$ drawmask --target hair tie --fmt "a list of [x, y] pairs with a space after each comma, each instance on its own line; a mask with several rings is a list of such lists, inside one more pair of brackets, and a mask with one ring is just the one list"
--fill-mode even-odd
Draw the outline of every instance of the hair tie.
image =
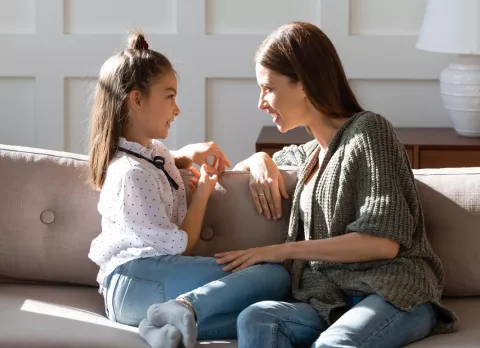
[[149, 46], [145, 39], [142, 37], [141, 40], [141, 44], [143, 49], [149, 49]]

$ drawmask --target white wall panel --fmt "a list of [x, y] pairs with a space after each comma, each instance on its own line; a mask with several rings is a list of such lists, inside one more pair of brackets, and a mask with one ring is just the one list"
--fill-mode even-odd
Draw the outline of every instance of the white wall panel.
[[65, 33], [74, 34], [123, 34], [128, 30], [142, 28], [145, 33], [174, 33], [176, 30], [176, 18], [175, 16], [176, 8], [174, 0], [137, 0], [133, 1], [129, 0], [64, 0], [64, 29]]
[[0, 94], [1, 98], [0, 107], [0, 117], [1, 121], [0, 132], [1, 143], [12, 145], [34, 146], [35, 142], [35, 78], [12, 78], [0, 77]]
[[206, 0], [206, 30], [208, 34], [266, 34], [285, 23], [291, 21], [305, 21], [316, 23], [319, 17], [319, 10], [318, 1], [312, 0], [298, 0], [294, 1], [288, 0], [244, 0], [240, 1], [236, 0]]
[[29, 34], [35, 32], [35, 0], [0, 0], [0, 34], [9, 34], [13, 33], [20, 34]]
[[88, 132], [89, 120], [93, 98], [94, 90], [96, 82], [96, 78], [65, 78], [65, 133], [65, 150], [70, 152], [79, 153], [87, 153], [88, 145]]
[[423, 19], [423, 15], [427, 0], [350, 0], [350, 33], [353, 35], [418, 35]]
[[438, 81], [428, 80], [351, 80], [350, 83], [359, 101], [364, 108], [383, 115], [392, 122], [394, 126], [401, 127], [415, 126], [420, 127], [428, 127], [434, 125], [441, 127], [450, 127], [450, 122], [448, 116], [442, 106]]

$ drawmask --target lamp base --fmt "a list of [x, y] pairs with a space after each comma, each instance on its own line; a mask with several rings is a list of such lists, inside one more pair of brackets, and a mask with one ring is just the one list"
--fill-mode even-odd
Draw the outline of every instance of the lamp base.
[[449, 67], [442, 71], [440, 78], [440, 85], [441, 95], [444, 107], [447, 111], [454, 128], [458, 134], [468, 137], [480, 137], [480, 55], [460, 55], [457, 59], [450, 64]]

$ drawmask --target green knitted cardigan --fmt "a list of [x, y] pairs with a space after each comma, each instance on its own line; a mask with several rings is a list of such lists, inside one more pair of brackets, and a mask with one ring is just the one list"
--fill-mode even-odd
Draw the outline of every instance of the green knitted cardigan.
[[353, 115], [336, 134], [329, 145], [319, 169], [313, 178], [316, 184], [307, 186], [308, 208], [302, 225], [299, 213], [299, 202], [304, 183], [319, 159], [320, 146], [316, 140], [300, 146], [289, 146], [272, 156], [277, 166], [297, 166], [299, 170], [296, 187], [294, 192], [286, 242], [329, 238], [355, 232], [392, 239], [400, 243], [399, 254], [393, 259], [351, 263], [291, 260], [285, 265], [290, 272], [292, 284], [292, 296], [296, 299], [311, 304], [330, 325], [347, 311], [346, 296], [358, 296], [376, 293], [401, 310], [410, 311], [421, 303], [432, 302], [439, 309], [439, 320], [432, 333], [443, 333], [452, 331], [457, 328], [458, 319], [454, 312], [440, 304], [444, 283], [443, 267], [426, 237], [423, 213], [406, 151], [398, 139], [391, 124], [381, 115], [366, 111]]

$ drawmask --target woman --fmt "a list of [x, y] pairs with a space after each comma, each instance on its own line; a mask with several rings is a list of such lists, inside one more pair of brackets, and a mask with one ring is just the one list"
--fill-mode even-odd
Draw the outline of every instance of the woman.
[[219, 264], [228, 264], [224, 269], [236, 271], [261, 262], [286, 262], [291, 277], [293, 302], [260, 302], [249, 307], [240, 314], [237, 324], [239, 347], [400, 347], [432, 334], [452, 331], [458, 322], [455, 313], [439, 304], [443, 287], [443, 270], [426, 237], [422, 210], [408, 158], [390, 123], [381, 116], [362, 109], [351, 90], [334, 46], [320, 29], [308, 23], [294, 22], [278, 28], [261, 45], [255, 57], [257, 82], [261, 90], [259, 108], [268, 112], [282, 133], [304, 124], [315, 139], [304, 145], [287, 147], [270, 158], [266, 153], [258, 153], [237, 165], [235, 169], [250, 170], [253, 199], [259, 213], [264, 212], [268, 218], [280, 218], [282, 197], [287, 197], [278, 165], [292, 165], [300, 167], [294, 194], [286, 244], [217, 254]]

